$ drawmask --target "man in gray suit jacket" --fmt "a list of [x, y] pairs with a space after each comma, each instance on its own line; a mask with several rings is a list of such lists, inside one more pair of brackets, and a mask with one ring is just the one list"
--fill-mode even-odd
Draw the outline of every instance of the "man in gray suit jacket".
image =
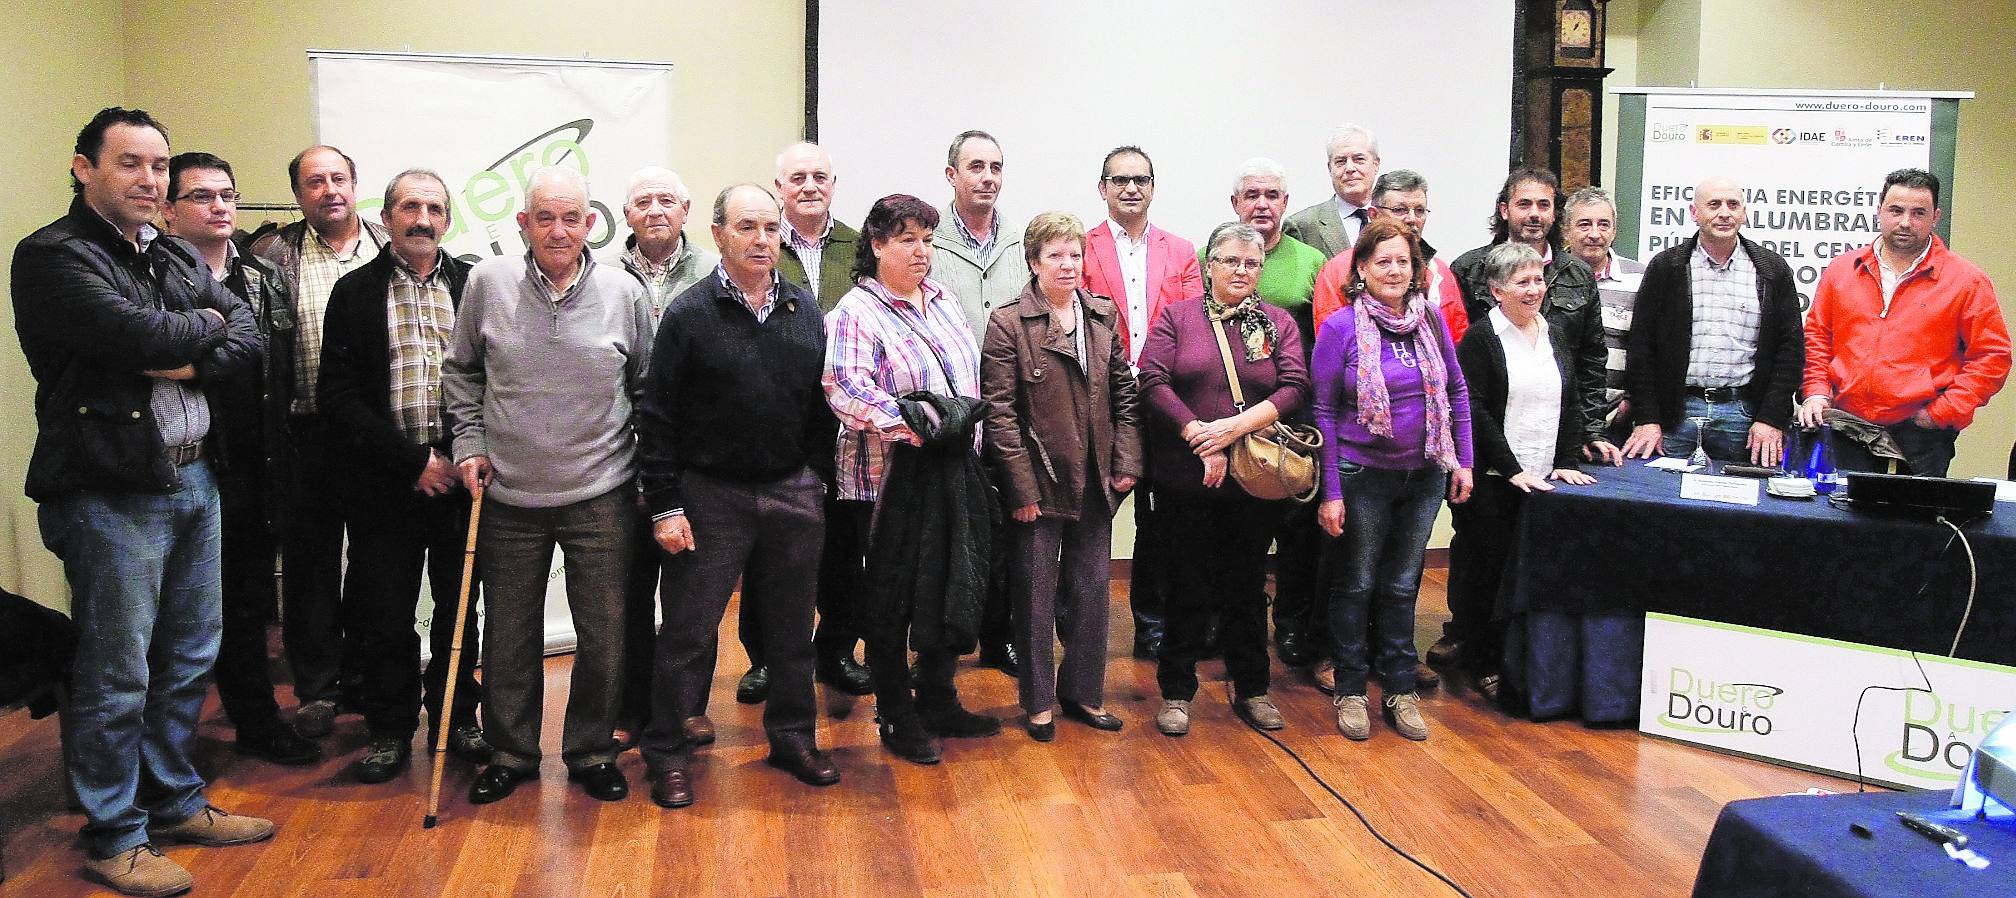
[[1641, 262], [1616, 254], [1612, 245], [1616, 237], [1614, 202], [1608, 190], [1589, 186], [1571, 195], [1564, 206], [1562, 238], [1566, 249], [1591, 267], [1597, 281], [1607, 355], [1606, 420], [1613, 443], [1620, 445], [1631, 429], [1628, 402], [1624, 392], [1625, 344], [1631, 325], [1637, 292], [1645, 267]]
[[1354, 124], [1347, 124], [1335, 129], [1326, 144], [1326, 162], [1332, 181], [1334, 196], [1297, 212], [1287, 220], [1284, 233], [1322, 251], [1326, 258], [1349, 252], [1362, 228], [1375, 213], [1371, 207], [1372, 193], [1380, 170], [1380, 160], [1376, 138], [1369, 130]]

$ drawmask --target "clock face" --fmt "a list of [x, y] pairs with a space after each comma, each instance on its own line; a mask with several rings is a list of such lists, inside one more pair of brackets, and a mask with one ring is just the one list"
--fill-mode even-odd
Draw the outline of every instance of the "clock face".
[[1562, 10], [1559, 17], [1559, 41], [1562, 48], [1588, 49], [1593, 46], [1592, 14], [1586, 10]]

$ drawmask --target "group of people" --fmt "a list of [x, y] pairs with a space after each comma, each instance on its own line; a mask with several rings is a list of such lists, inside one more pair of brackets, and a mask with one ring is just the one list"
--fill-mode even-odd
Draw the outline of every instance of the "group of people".
[[[438, 173], [408, 168], [387, 183], [377, 223], [357, 214], [354, 161], [332, 146], [304, 149], [287, 167], [303, 219], [239, 246], [233, 169], [210, 153], [170, 154], [166, 129], [145, 112], [108, 108], [78, 134], [71, 210], [16, 248], [12, 286], [19, 336], [37, 382], [37, 442], [27, 481], [48, 547], [64, 561], [81, 637], [64, 728], [65, 772], [85, 810], [86, 873], [129, 894], [171, 894], [191, 881], [153, 842], [236, 844], [269, 838], [274, 824], [210, 806], [189, 751], [212, 664], [239, 751], [284, 764], [314, 763], [338, 713], [361, 711], [370, 740], [350, 771], [367, 784], [402, 773], [424, 709], [456, 756], [482, 765], [467, 798], [493, 803], [540, 774], [545, 591], [557, 546], [578, 641], [560, 743], [568, 778], [602, 801], [628, 796], [618, 753], [638, 746], [658, 805], [694, 802], [693, 754], [716, 737], [708, 709], [722, 615], [740, 584], [740, 636], [751, 660], [736, 697], [763, 704], [770, 764], [815, 787], [841, 779], [815, 738], [815, 684], [875, 699], [881, 744], [901, 760], [938, 763], [943, 739], [996, 735], [1002, 722], [963, 706], [953, 676], [963, 653], [1016, 676], [1027, 735], [1053, 740], [1058, 715], [1106, 732], [1125, 727], [1105, 699], [1112, 518], [1133, 494], [1136, 536], [1130, 592], [1135, 654], [1156, 661], [1161, 733], [1188, 733], [1200, 659], [1223, 653], [1232, 711], [1261, 730], [1284, 726], [1270, 694], [1268, 552], [1276, 545], [1272, 631], [1277, 656], [1331, 694], [1340, 733], [1369, 739], [1376, 678], [1382, 716], [1401, 737], [1429, 737], [1418, 691], [1440, 680], [1415, 654], [1414, 611], [1430, 530], [1444, 501], [1455, 510], [1448, 628], [1427, 657], [1497, 696], [1502, 629], [1493, 605], [1522, 496], [1594, 481], [1581, 467], [1692, 449], [1698, 427], [1711, 455], [1777, 465], [1793, 426], [1860, 418], [1918, 473], [1944, 474], [1956, 433], [2007, 379], [2010, 346], [1991, 284], [1938, 240], [1938, 179], [1911, 169], [1885, 179], [1878, 242], [1832, 263], [1807, 315], [1784, 260], [1748, 238], [1739, 186], [1714, 177], [1692, 191], [1699, 234], [1642, 265], [1614, 254], [1615, 204], [1593, 187], [1566, 199], [1548, 171], [1514, 170], [1497, 199], [1491, 243], [1445, 262], [1426, 241], [1428, 180], [1382, 166], [1374, 135], [1345, 125], [1324, 146], [1333, 195], [1292, 215], [1282, 166], [1253, 158], [1233, 174], [1230, 220], [1197, 246], [1148, 222], [1157, 181], [1148, 152], [1120, 146], [1100, 163], [1101, 223], [1047, 211], [1018, 226], [998, 209], [1006, 164], [999, 140], [968, 130], [947, 147], [948, 207], [897, 194], [875, 201], [858, 231], [833, 218], [834, 162], [812, 143], [784, 149], [772, 185], [733, 184], [712, 199], [710, 254], [686, 236], [692, 197], [676, 173], [648, 167], [629, 179], [620, 252], [590, 253], [596, 213], [577, 169], [536, 171], [517, 215], [527, 253], [468, 262], [441, 249], [454, 207]], [[1256, 499], [1230, 471], [1232, 445], [1279, 422], [1313, 425], [1323, 436], [1315, 503]], [[277, 595], [299, 709], [283, 722], [266, 669], [264, 623]], [[474, 512], [483, 624], [454, 631], [464, 537]], [[423, 571], [435, 605], [428, 664], [413, 626]]]

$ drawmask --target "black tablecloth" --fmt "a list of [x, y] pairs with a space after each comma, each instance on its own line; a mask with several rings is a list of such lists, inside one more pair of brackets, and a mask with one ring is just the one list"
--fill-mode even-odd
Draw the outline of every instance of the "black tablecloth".
[[[1902, 826], [1894, 817], [1897, 810], [1935, 813], [1945, 809], [1951, 793], [1943, 792], [1816, 796], [1784, 796], [1732, 802], [1723, 809], [1710, 836], [1692, 894], [1697, 898], [1888, 896], [1979, 898], [2016, 895], [2016, 824], [1969, 821], [1954, 823], [1970, 837], [1970, 846], [1993, 864], [1977, 872], [1950, 858], [1934, 842]], [[1859, 823], [1873, 832], [1873, 839], [1851, 834], [1850, 823]]]
[[[1624, 467], [1593, 470], [1598, 484], [1532, 494], [1524, 505], [1500, 613], [1509, 616], [1531, 610], [1576, 614], [1651, 611], [1944, 655], [1961, 620], [1966, 594], [1967, 562], [1957, 543], [1939, 559], [1953, 532], [1936, 522], [1835, 509], [1823, 500], [1786, 500], [1765, 495], [1757, 507], [1680, 499], [1680, 475], [1647, 468], [1635, 459]], [[1998, 502], [1998, 514], [1965, 526], [1979, 568], [1978, 591], [1959, 657], [2016, 666], [2016, 506]], [[1923, 598], [1912, 598], [1930, 574], [1934, 578]]]

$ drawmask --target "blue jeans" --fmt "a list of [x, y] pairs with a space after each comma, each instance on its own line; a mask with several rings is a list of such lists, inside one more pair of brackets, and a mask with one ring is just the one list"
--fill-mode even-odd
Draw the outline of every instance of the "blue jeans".
[[1414, 691], [1417, 657], [1414, 642], [1414, 614], [1427, 544], [1448, 484], [1448, 474], [1438, 469], [1388, 470], [1339, 462], [1346, 511], [1342, 537], [1328, 543], [1329, 610], [1337, 695], [1363, 695], [1372, 669], [1376, 667], [1383, 692], [1392, 695]]
[[1707, 418], [1706, 451], [1716, 461], [1746, 463], [1750, 461], [1748, 442], [1749, 430], [1755, 418], [1755, 402], [1746, 400], [1711, 402], [1704, 397], [1688, 395], [1685, 400], [1685, 413], [1676, 429], [1662, 436], [1662, 455], [1684, 458], [1690, 455], [1697, 444], [1696, 425], [1692, 418]]
[[90, 856], [107, 858], [150, 841], [147, 826], [184, 821], [205, 807], [204, 781], [191, 760], [198, 720], [221, 635], [221, 515], [217, 491], [207, 461], [179, 467], [180, 487], [167, 494], [84, 492], [45, 502], [37, 509], [44, 544], [63, 561], [79, 636], [72, 674], [72, 696], [61, 714], [66, 773], [88, 820], [81, 833]]

